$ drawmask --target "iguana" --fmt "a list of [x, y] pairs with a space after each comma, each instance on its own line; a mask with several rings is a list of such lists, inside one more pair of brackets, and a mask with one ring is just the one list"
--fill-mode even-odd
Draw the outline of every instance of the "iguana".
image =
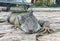
[[19, 18], [16, 14], [16, 17], [15, 15], [11, 15], [9, 19], [8, 18], [9, 21], [8, 22], [14, 25], [19, 28], [26, 33], [38, 33], [36, 32], [42, 33], [40, 32], [44, 33], [49, 32], [47, 33], [52, 33], [54, 31], [51, 29], [50, 28], [49, 24], [50, 25], [49, 21], [39, 20], [37, 20], [33, 14], [33, 11], [29, 11], [29, 13], [21, 16]]

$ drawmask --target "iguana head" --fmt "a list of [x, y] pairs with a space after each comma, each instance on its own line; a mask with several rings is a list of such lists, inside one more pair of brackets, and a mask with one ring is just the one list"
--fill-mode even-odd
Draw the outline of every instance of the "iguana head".
[[[34, 33], [37, 32], [40, 29], [40, 25], [38, 23], [37, 19], [35, 18], [35, 16], [34, 16], [32, 11], [29, 12], [29, 14], [26, 15], [26, 16], [25, 15], [22, 18], [24, 18], [23, 22], [24, 21], [21, 26], [22, 31], [23, 30], [25, 33]], [[25, 16], [25, 17], [24, 17]]]

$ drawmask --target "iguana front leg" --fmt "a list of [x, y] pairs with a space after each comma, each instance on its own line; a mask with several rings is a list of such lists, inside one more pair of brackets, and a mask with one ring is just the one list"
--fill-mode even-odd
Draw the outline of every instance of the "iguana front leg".
[[[40, 34], [41, 32], [46, 33], [46, 32], [49, 33], [55, 32], [50, 28], [50, 24], [49, 21], [39, 21], [40, 26], [43, 26], [42, 27], [40, 30]], [[41, 25], [41, 24], [42, 24], [43, 25]]]
[[50, 33], [55, 32], [51, 29], [48, 29], [48, 33]]
[[16, 29], [17, 28], [20, 26], [18, 17], [16, 17], [14, 21], [14, 25]]
[[[50, 23], [46, 21], [46, 23], [45, 21], [41, 28], [39, 32], [36, 36], [36, 40], [38, 40], [38, 38], [46, 34], [46, 33], [50, 34], [50, 33], [54, 32], [50, 27]], [[41, 23], [41, 22], [40, 21], [40, 23]], [[42, 23], [43, 23], [43, 22], [42, 21]]]

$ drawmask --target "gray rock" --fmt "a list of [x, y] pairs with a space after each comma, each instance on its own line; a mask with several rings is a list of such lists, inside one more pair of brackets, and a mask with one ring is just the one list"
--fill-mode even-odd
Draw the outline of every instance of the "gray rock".
[[31, 12], [30, 10], [29, 14], [23, 16], [22, 18], [23, 24], [21, 25], [21, 29], [26, 33], [32, 33], [36, 32], [41, 28], [40, 25], [39, 25], [37, 20], [33, 14], [32, 10]]
[[6, 39], [1, 39], [0, 41], [21, 41], [17, 38], [8, 38]]

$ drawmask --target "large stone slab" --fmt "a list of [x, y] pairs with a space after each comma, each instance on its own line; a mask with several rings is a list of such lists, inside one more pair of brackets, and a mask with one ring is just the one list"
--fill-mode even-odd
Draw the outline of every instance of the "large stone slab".
[[[36, 41], [36, 35], [34, 34], [19, 34], [11, 33], [7, 33], [4, 37], [0, 38], [0, 41]], [[32, 38], [32, 36], [33, 36], [33, 37]]]
[[40, 41], [60, 41], [60, 32], [56, 32], [58, 33], [49, 34], [49, 35], [42, 36], [37, 39]]
[[14, 31], [13, 26], [13, 25], [6, 23], [7, 24], [1, 23], [0, 24], [0, 33], [4, 33], [13, 32]]
[[10, 12], [0, 12], [0, 21], [6, 21], [8, 18], [12, 13]]

